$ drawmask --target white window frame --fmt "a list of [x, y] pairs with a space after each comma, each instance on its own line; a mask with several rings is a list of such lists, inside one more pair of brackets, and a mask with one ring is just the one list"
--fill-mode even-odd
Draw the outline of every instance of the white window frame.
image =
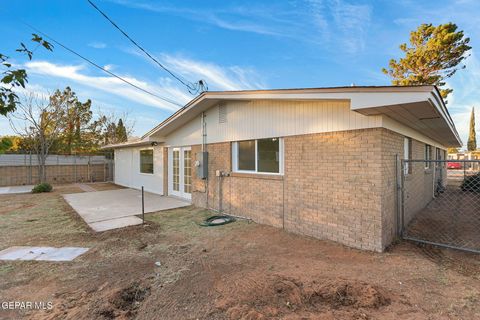
[[[139, 165], [138, 170], [139, 174], [146, 175], [154, 175], [155, 173], [155, 151], [153, 147], [148, 147], [150, 148], [145, 148], [139, 149], [138, 155], [139, 163], [138, 163]], [[145, 151], [146, 150], [152, 150], [152, 162], [153, 166], [152, 169], [152, 173], [142, 172], [141, 171], [141, 151]]]
[[[411, 142], [410, 144], [411, 138], [405, 137], [404, 140], [404, 160], [411, 160], [410, 157], [411, 149], [410, 151], [411, 146]], [[410, 167], [409, 169], [410, 163], [407, 161], [405, 161], [404, 164], [404, 175], [408, 175], [410, 171]]]
[[255, 170], [238, 170], [238, 150], [240, 141], [236, 141], [232, 143], [232, 171], [238, 173], [262, 174], [263, 175], [284, 175], [284, 138], [279, 138], [279, 173], [271, 172], [258, 172], [258, 140], [267, 139], [274, 139], [275, 137], [272, 138], [266, 138], [254, 139], [242, 140], [244, 141], [255, 140]]
[[[433, 147], [431, 145], [427, 144], [425, 144], [424, 155], [425, 160], [428, 161], [432, 160]], [[432, 162], [425, 162], [425, 170], [427, 170], [431, 168], [431, 166]]]

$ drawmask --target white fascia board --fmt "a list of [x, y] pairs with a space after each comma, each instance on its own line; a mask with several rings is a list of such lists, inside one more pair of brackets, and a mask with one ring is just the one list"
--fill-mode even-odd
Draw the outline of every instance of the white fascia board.
[[412, 103], [427, 100], [431, 93], [429, 92], [420, 92], [415, 92], [332, 92], [328, 93], [324, 92], [314, 93], [266, 93], [244, 94], [214, 94], [212, 98], [222, 100], [301, 100], [344, 100], [351, 101], [351, 109], [353, 110], [365, 108], [371, 108], [389, 105]]
[[[457, 137], [460, 144], [461, 142], [452, 120], [436, 90], [391, 91], [373, 91], [319, 92], [283, 92], [279, 91], [275, 92], [237, 93], [233, 93], [211, 92], [199, 97], [165, 122], [153, 129], [143, 137], [146, 138], [158, 133], [163, 128], [172, 124], [172, 122], [188, 113], [195, 112], [200, 112], [194, 108], [204, 100], [215, 100], [219, 101], [224, 100], [290, 100], [337, 100], [350, 101], [350, 107], [352, 111], [359, 111], [362, 109], [367, 109], [385, 106], [407, 104], [421, 102], [430, 102], [443, 118], [451, 130]], [[160, 137], [156, 137], [156, 141], [163, 141]]]

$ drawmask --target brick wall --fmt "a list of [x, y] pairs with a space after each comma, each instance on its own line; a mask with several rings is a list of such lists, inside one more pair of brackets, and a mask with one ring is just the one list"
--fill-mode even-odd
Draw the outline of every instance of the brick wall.
[[[218, 209], [221, 201], [224, 211], [234, 215], [248, 217], [257, 222], [283, 228], [288, 231], [324, 239], [333, 240], [352, 247], [369, 250], [383, 251], [395, 237], [397, 228], [397, 203], [395, 155], [403, 156], [403, 136], [383, 128], [369, 129], [293, 136], [284, 138], [284, 176], [231, 173], [230, 177], [220, 179], [214, 175], [216, 170], [231, 172], [231, 143], [208, 144], [207, 149], [209, 156], [209, 181], [197, 179], [194, 171], [192, 202], [198, 206]], [[422, 180], [422, 190], [412, 190], [408, 197], [417, 199], [415, 205], [422, 206], [428, 199], [428, 172], [414, 168], [411, 176]], [[413, 140], [413, 158], [423, 159], [424, 144]], [[193, 155], [200, 151], [200, 146], [192, 146]]]
[[[401, 224], [400, 218], [397, 214], [397, 207], [400, 211], [401, 203], [401, 199], [397, 197], [396, 176], [402, 178], [403, 173], [400, 162], [395, 167], [395, 155], [398, 154], [400, 159], [404, 159], [404, 136], [388, 130], [384, 129], [382, 133], [383, 148], [382, 149], [383, 186], [382, 211], [382, 220], [383, 230], [382, 241], [385, 247], [389, 245], [396, 236]], [[404, 176], [404, 224], [408, 224], [412, 218], [430, 202], [433, 198], [434, 185], [433, 183], [434, 175], [433, 171], [434, 166], [433, 162], [430, 169], [425, 169], [425, 162], [409, 162], [410, 169], [408, 174]], [[412, 139], [411, 152], [411, 156], [410, 160], [423, 160], [425, 157], [425, 143]], [[441, 174], [445, 183], [447, 175], [444, 163], [439, 165], [438, 169], [436, 174]], [[436, 159], [436, 151], [432, 146], [432, 159]], [[395, 169], [399, 170], [398, 174]]]
[[[405, 176], [404, 181], [404, 223], [408, 224], [413, 217], [433, 199], [434, 186], [433, 179], [433, 163], [430, 168], [426, 170], [424, 162], [410, 162], [411, 169], [411, 173]], [[425, 159], [425, 144], [415, 140], [412, 140], [412, 159]]]
[[[263, 176], [244, 174], [233, 174], [220, 180], [215, 174], [216, 169], [227, 172], [232, 171], [231, 162], [231, 143], [217, 143], [206, 146], [209, 153], [209, 162], [208, 181], [197, 179], [195, 169], [194, 170], [192, 201], [196, 206], [206, 207], [218, 210], [221, 202], [224, 211], [234, 215], [248, 217], [259, 223], [267, 224], [278, 227], [282, 227], [283, 199], [283, 178], [276, 176]], [[201, 151], [201, 146], [192, 146], [192, 151], [195, 159], [196, 153]], [[268, 200], [264, 197], [269, 193]]]
[[[46, 182], [56, 184], [77, 182], [104, 181], [108, 178], [108, 171], [104, 164], [95, 164], [91, 165], [46, 165]], [[0, 186], [7, 186], [38, 184], [39, 181], [38, 174], [38, 167], [34, 166], [0, 166]]]

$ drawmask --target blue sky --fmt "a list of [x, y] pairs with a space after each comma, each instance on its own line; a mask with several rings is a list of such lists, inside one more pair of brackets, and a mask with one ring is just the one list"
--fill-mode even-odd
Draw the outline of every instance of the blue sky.
[[[380, 70], [388, 64], [389, 59], [400, 57], [399, 44], [408, 40], [409, 32], [422, 23], [438, 23], [454, 22], [471, 38], [472, 54], [467, 61], [467, 69], [459, 71], [447, 84], [455, 90], [449, 98], [449, 109], [465, 144], [468, 130], [468, 120], [472, 106], [480, 107], [480, 58], [475, 49], [480, 47], [480, 29], [478, 25], [480, 0], [430, 1], [401, 0], [397, 1], [307, 0], [277, 1], [205, 1], [95, 0], [96, 4], [151, 53], [172, 70], [190, 81], [206, 79], [210, 90], [338, 86], [355, 85], [387, 85], [390, 81]], [[30, 63], [13, 51], [21, 40], [27, 44], [32, 31], [20, 23], [18, 19], [28, 22], [59, 41], [121, 76], [149, 90], [183, 104], [194, 97], [181, 85], [149, 60], [102, 17], [86, 1], [10, 1], [0, 8], [2, 43], [0, 52], [11, 55], [16, 64], [25, 66], [29, 73], [29, 90], [46, 93], [70, 85], [81, 99], [92, 98], [95, 111], [128, 113], [135, 126], [134, 134], [140, 136], [174, 111], [178, 107], [153, 98], [110, 77], [57, 46], [53, 53], [38, 49]], [[0, 117], [0, 134], [11, 133], [8, 122]]]

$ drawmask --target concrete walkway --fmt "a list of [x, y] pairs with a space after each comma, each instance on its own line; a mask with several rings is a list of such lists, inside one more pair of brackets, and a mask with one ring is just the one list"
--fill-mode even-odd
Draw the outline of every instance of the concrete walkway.
[[34, 186], [32, 185], [25, 185], [23, 186], [14, 186], [4, 187], [0, 187], [0, 194], [13, 194], [26, 193], [30, 193], [32, 190]]
[[23, 260], [30, 261], [28, 260], [45, 261], [71, 261], [80, 255], [88, 251], [88, 248], [72, 247], [64, 247], [60, 248], [48, 247], [34, 247], [18, 246], [14, 246], [1, 251], [0, 252], [0, 260]]
[[[63, 195], [65, 199], [93, 230], [98, 232], [135, 225], [142, 224], [142, 219], [136, 216], [142, 214], [141, 193], [139, 190], [129, 189], [114, 190], [69, 194]], [[178, 199], [145, 192], [145, 213], [190, 206], [189, 202]]]

